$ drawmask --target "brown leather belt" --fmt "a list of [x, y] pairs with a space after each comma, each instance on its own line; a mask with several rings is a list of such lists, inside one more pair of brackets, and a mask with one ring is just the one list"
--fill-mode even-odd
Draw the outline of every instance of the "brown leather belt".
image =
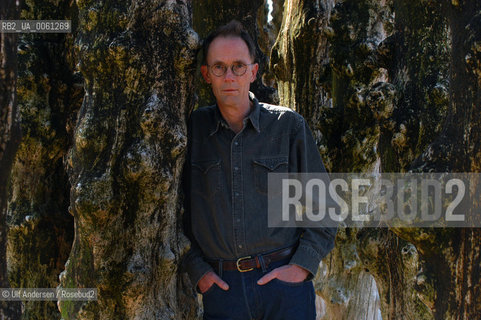
[[218, 272], [219, 265], [222, 265], [222, 271], [233, 271], [246, 272], [251, 271], [257, 268], [261, 268], [260, 256], [262, 259], [266, 268], [268, 267], [270, 263], [279, 261], [290, 257], [294, 254], [296, 246], [286, 248], [266, 254], [254, 256], [248, 256], [242, 257], [236, 260], [213, 260], [207, 259], [207, 262]]

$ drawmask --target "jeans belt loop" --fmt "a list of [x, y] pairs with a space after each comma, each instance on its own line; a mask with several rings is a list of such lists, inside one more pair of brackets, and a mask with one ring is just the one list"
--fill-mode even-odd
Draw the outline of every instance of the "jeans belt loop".
[[266, 267], [263, 255], [259, 255], [258, 257], [260, 265], [261, 265], [262, 271], [263, 273], [267, 272], [267, 265]]
[[223, 260], [221, 259], [219, 259], [218, 264], [218, 274], [220, 278], [222, 278], [223, 270]]

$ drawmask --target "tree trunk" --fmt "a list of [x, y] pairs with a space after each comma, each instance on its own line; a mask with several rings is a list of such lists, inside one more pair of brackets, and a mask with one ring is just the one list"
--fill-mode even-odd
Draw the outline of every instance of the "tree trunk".
[[[83, 91], [80, 76], [73, 73], [76, 63], [73, 51], [73, 34], [31, 34], [25, 33], [20, 35], [18, 55], [19, 62], [18, 83], [18, 102], [23, 135], [12, 170], [8, 216], [9, 220], [8, 249], [9, 278], [13, 287], [24, 288], [57, 288], [59, 275], [64, 269], [64, 265], [70, 252], [74, 234], [73, 229], [73, 217], [68, 213], [70, 184], [64, 167], [63, 159], [71, 145], [73, 130], [77, 112], [80, 107]], [[21, 18], [38, 20], [47, 18], [72, 20], [76, 26], [76, 6], [69, 1], [55, 2], [44, 1], [23, 6]], [[60, 315], [55, 301], [25, 301], [22, 315], [22, 319], [58, 319]]]
[[[306, 118], [320, 147], [320, 153], [327, 168], [332, 172], [341, 172], [373, 170], [378, 156], [373, 150], [377, 142], [379, 131], [370, 129], [375, 126], [375, 120], [362, 98], [381, 77], [377, 70], [368, 64], [374, 55], [376, 47], [385, 37], [384, 27], [389, 24], [380, 13], [387, 9], [374, 1], [345, 1], [336, 5], [334, 1], [316, 1], [286, 0], [284, 4], [284, 15], [276, 43], [272, 51], [271, 66], [275, 74], [281, 103], [296, 110]], [[323, 261], [324, 272], [319, 275], [316, 281], [317, 292], [323, 298], [325, 310], [320, 310], [321, 319], [355, 319], [359, 318], [378, 319], [379, 302], [376, 298], [376, 287], [368, 296], [364, 289], [372, 286], [373, 278], [364, 271], [365, 267], [359, 257], [357, 229], [340, 229], [333, 252]]]
[[[180, 259], [190, 246], [181, 229], [182, 208], [179, 187], [186, 142], [185, 118], [195, 103], [195, 55], [200, 43], [194, 28], [202, 38], [214, 28], [234, 18], [244, 23], [258, 43], [257, 51], [261, 69], [252, 89], [261, 101], [276, 102], [275, 92], [261, 81], [262, 75], [270, 86], [275, 73], [280, 103], [303, 114], [312, 129], [327, 168], [332, 172], [363, 172], [430, 171], [479, 172], [481, 168], [481, 93], [481, 2], [472, 0], [435, 1], [369, 0], [275, 0], [273, 26], [267, 26], [265, 0], [196, 1], [140, 0], [114, 2], [45, 0], [24, 8], [22, 19], [72, 18], [74, 34], [66, 35], [21, 35], [17, 52], [16, 35], [0, 34], [0, 255], [0, 282], [3, 287], [10, 284], [25, 287], [55, 287], [69, 249], [70, 255], [60, 278], [60, 287], [98, 288], [98, 301], [64, 301], [59, 304], [62, 319], [193, 319], [201, 316], [196, 294], [186, 277], [177, 272]], [[340, 228], [334, 251], [323, 262], [315, 283], [322, 319], [379, 319], [379, 307], [384, 319], [478, 319], [481, 312], [480, 246], [481, 232], [477, 229], [368, 229]], [[53, 303], [25, 303], [23, 319], [59, 318]], [[19, 304], [3, 303], [0, 318], [18, 319]], [[15, 1], [0, 2], [0, 19], [15, 18]], [[213, 103], [208, 86], [200, 90], [199, 106]], [[24, 138], [21, 143], [17, 117], [16, 86]], [[268, 50], [279, 29], [269, 65]], [[7, 214], [10, 227], [6, 260]], [[19, 60], [18, 83], [16, 77], [16, 52]]]
[[[6, 257], [7, 237], [8, 229], [6, 221], [7, 209], [7, 187], [10, 177], [10, 172], [21, 135], [20, 128], [18, 122], [16, 95], [16, 85], [17, 63], [16, 51], [17, 45], [17, 34], [12, 34], [0, 33], [0, 287], [5, 288], [10, 287], [7, 272], [7, 261]], [[5, 0], [0, 3], [0, 20], [15, 20], [18, 16], [18, 10], [14, 0]], [[20, 316], [20, 304], [3, 301], [0, 304], [0, 318], [5, 319], [18, 319]]]
[[[434, 169], [438, 171], [479, 171], [479, 129], [476, 113], [479, 105], [479, 51], [479, 5], [474, 1], [435, 2], [429, 1], [340, 1], [333, 7], [332, 2], [291, 0], [285, 2], [284, 20], [272, 56], [271, 65], [276, 75], [281, 103], [292, 107], [306, 117], [318, 141], [323, 159], [331, 172], [404, 171], [410, 168]], [[476, 318], [479, 277], [479, 256], [475, 253], [480, 244], [476, 230], [407, 230], [340, 230], [337, 245], [327, 262], [326, 277], [318, 285], [325, 300], [329, 319], [347, 319], [350, 307], [361, 291], [355, 285], [364, 267], [374, 275], [380, 293], [383, 319]], [[396, 238], [392, 232], [415, 245]]]
[[[406, 172], [413, 162], [441, 131], [448, 106], [448, 96], [447, 91], [449, 86], [448, 73], [450, 44], [446, 22], [439, 3], [419, 1], [394, 1], [392, 7], [395, 18], [391, 33], [377, 48], [373, 61], [375, 67], [386, 72], [385, 78], [367, 95], [367, 100], [375, 118], [380, 133], [378, 138], [379, 162], [380, 172]], [[393, 242], [391, 233], [387, 238], [384, 231], [373, 233], [390, 247], [376, 249], [382, 253], [370, 269], [376, 278], [381, 295], [383, 316], [387, 319], [400, 319], [411, 318], [430, 319], [434, 317], [435, 296], [443, 297], [443, 290], [433, 287], [430, 266], [435, 265], [439, 254], [426, 251], [413, 237], [403, 236], [400, 229], [390, 228], [397, 235], [413, 244], [410, 245], [399, 239]], [[361, 241], [360, 246], [363, 259], [369, 261], [370, 253]], [[449, 282], [445, 271], [438, 269], [442, 284]], [[417, 229], [420, 236], [425, 232]], [[410, 232], [409, 228], [403, 232]]]
[[[412, 164], [412, 170], [443, 172], [480, 172], [481, 166], [480, 148], [481, 142], [481, 122], [479, 118], [481, 103], [481, 45], [481, 4], [477, 1], [447, 1], [442, 3], [441, 11], [448, 22], [449, 28], [449, 83], [448, 98], [449, 106], [446, 120], [443, 124], [441, 132], [419, 157]], [[429, 292], [433, 312], [436, 319], [478, 319], [481, 312], [481, 258], [479, 254], [481, 243], [481, 231], [477, 228], [472, 229], [396, 230], [398, 235], [414, 243], [426, 261], [423, 269], [424, 285], [419, 292]], [[474, 188], [470, 190], [470, 197], [475, 200], [471, 214], [479, 213], [480, 204], [478, 197], [480, 185], [478, 180]]]
[[304, 115], [311, 125], [316, 123], [319, 116], [320, 109], [328, 106], [330, 102], [327, 92], [323, 87], [321, 81], [326, 71], [328, 60], [328, 47], [325, 33], [334, 4], [334, 0], [318, 1], [286, 0], [283, 7], [283, 18], [275, 45], [272, 49], [270, 65], [276, 76], [278, 92], [280, 99], [280, 104], [290, 107]]
[[79, 7], [79, 32], [75, 43], [79, 52], [80, 70], [85, 79], [85, 94], [74, 133], [74, 144], [67, 159], [69, 179], [72, 186], [70, 197], [70, 209], [75, 219], [75, 236], [72, 249], [64, 272], [60, 277], [61, 287], [98, 288], [98, 300], [86, 302], [61, 302], [59, 306], [63, 319], [192, 319], [198, 312], [193, 287], [178, 277], [178, 265], [182, 255], [188, 250], [189, 242], [182, 232], [179, 187], [186, 143], [185, 117], [193, 105], [194, 53], [198, 46], [197, 34], [192, 30], [190, 1], [154, 1], [110, 2], [100, 4], [96, 1], [77, 2]]

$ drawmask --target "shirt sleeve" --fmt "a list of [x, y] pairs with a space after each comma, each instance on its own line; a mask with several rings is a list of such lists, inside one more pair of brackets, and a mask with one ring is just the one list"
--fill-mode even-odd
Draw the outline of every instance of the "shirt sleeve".
[[191, 248], [187, 253], [184, 258], [184, 269], [187, 273], [191, 282], [198, 293], [200, 293], [198, 286], [199, 281], [204, 275], [210, 271], [213, 271], [213, 268], [207, 263], [205, 261], [202, 256], [202, 252], [195, 241], [196, 240], [191, 240]]
[[182, 179], [182, 187], [184, 195], [184, 214], [182, 219], [184, 232], [187, 237], [191, 242], [191, 246], [189, 250], [185, 255], [182, 262], [181, 270], [187, 273], [191, 282], [199, 294], [198, 284], [199, 280], [207, 273], [213, 270], [212, 266], [205, 261], [203, 253], [198, 244], [192, 232], [191, 216], [192, 214], [190, 196], [190, 190], [191, 182], [190, 184], [191, 170], [190, 160], [191, 154], [191, 121], [189, 118], [188, 133], [188, 142], [186, 158], [183, 170]]
[[[333, 249], [337, 231], [337, 227], [329, 227], [301, 228], [301, 236], [297, 250], [291, 259], [289, 263], [302, 267], [310, 272], [307, 279], [312, 279], [316, 273], [321, 260]], [[298, 116], [297, 120], [298, 124], [292, 142], [291, 148], [290, 161], [293, 161], [298, 172], [303, 173], [325, 173], [326, 171], [321, 159], [318, 149], [311, 132], [306, 122], [300, 115], [296, 114]]]

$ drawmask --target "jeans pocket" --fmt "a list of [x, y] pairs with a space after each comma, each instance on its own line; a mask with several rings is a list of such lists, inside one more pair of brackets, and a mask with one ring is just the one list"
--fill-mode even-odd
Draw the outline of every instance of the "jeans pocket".
[[273, 281], [275, 281], [281, 285], [285, 286], [294, 287], [299, 287], [309, 283], [309, 281], [291, 282], [284, 281], [277, 278], [274, 278]]
[[267, 291], [267, 295], [271, 296], [275, 300], [273, 304], [266, 306], [266, 313], [269, 319], [282, 319], [295, 320], [299, 319], [308, 320], [313, 320], [316, 318], [315, 297], [314, 287], [312, 281], [304, 281], [292, 283], [280, 280], [276, 278], [271, 281], [272, 283], [271, 287], [266, 287]]
[[202, 294], [203, 298], [204, 297], [208, 295], [213, 292], [216, 288], [217, 287], [216, 283], [214, 283], [203, 293]]

